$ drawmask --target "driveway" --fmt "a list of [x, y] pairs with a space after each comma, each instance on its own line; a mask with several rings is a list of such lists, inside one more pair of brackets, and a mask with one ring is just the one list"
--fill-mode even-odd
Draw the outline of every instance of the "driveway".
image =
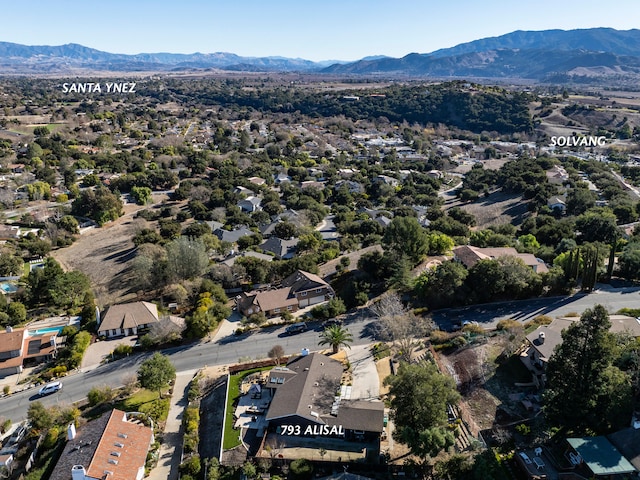
[[353, 379], [350, 398], [353, 400], [365, 400], [378, 399], [379, 395], [379, 379], [373, 356], [370, 350], [370, 345], [358, 345], [346, 350], [348, 358], [352, 368], [352, 373]]
[[124, 344], [133, 346], [137, 340], [137, 336], [130, 336], [128, 337], [123, 337], [118, 339], [110, 340], [96, 341], [88, 347], [83, 358], [80, 369], [84, 372], [91, 370], [99, 366], [104, 359], [119, 345]]

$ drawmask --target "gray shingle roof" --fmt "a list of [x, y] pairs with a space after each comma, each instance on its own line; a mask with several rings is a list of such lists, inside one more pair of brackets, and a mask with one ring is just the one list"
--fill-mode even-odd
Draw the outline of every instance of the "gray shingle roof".
[[104, 316], [99, 326], [99, 331], [130, 328], [134, 328], [143, 325], [147, 325], [157, 322], [159, 318], [156, 305], [148, 302], [134, 302], [124, 304], [114, 305], [110, 307]]

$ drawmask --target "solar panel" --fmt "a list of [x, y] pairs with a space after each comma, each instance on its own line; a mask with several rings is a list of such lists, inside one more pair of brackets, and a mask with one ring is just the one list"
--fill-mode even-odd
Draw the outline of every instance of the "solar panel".
[[33, 340], [29, 341], [27, 355], [36, 354], [40, 352], [41, 340], [39, 339], [35, 339], [37, 340]]

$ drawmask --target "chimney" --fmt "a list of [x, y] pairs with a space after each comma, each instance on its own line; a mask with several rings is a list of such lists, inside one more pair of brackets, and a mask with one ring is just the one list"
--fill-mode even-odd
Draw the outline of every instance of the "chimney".
[[72, 480], [85, 480], [86, 476], [86, 471], [83, 465], [73, 465], [71, 471]]
[[72, 423], [70, 423], [67, 428], [67, 439], [70, 441], [76, 438], [76, 429], [74, 424]]
[[539, 343], [542, 344], [544, 343], [545, 339], [545, 332], [540, 332], [538, 336]]

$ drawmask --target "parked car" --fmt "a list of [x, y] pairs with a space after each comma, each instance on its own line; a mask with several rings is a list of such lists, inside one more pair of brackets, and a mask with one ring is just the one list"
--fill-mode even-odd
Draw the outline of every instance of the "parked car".
[[307, 326], [305, 322], [300, 322], [287, 326], [285, 330], [285, 333], [290, 335], [303, 332], [307, 330]]
[[39, 396], [44, 396], [60, 391], [62, 388], [62, 384], [60, 381], [56, 381], [48, 384], [47, 384], [41, 388], [40, 389], [38, 393]]

